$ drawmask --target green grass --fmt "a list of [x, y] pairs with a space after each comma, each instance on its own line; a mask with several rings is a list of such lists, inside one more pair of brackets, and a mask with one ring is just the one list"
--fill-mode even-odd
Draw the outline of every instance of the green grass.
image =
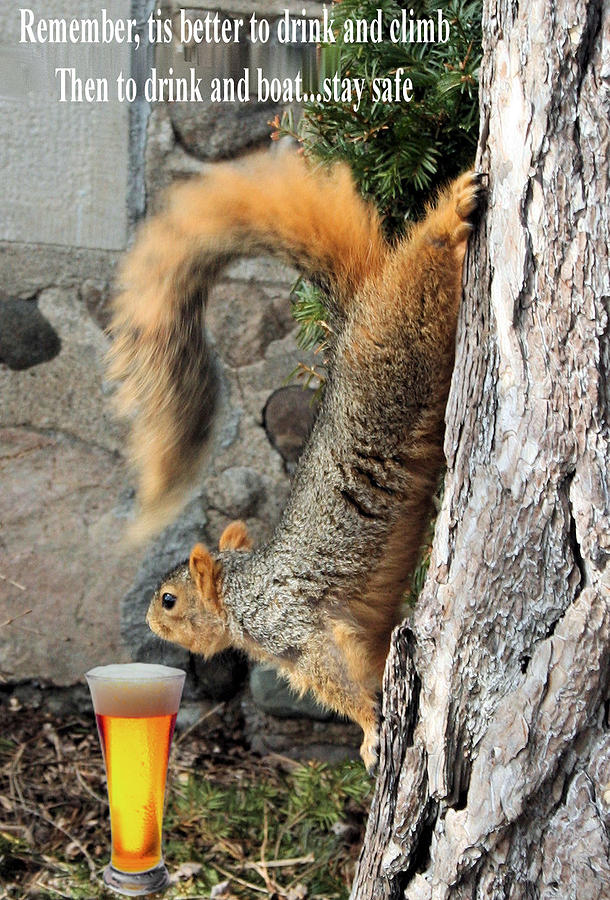
[[333, 767], [318, 763], [299, 766], [287, 774], [276, 773], [270, 778], [253, 779], [249, 773], [235, 783], [219, 786], [194, 773], [173, 789], [166, 817], [166, 858], [174, 863], [195, 862], [202, 865], [201, 871], [183, 886], [181, 896], [209, 891], [214, 884], [229, 879], [236, 897], [251, 897], [276, 894], [281, 898], [298, 884], [307, 886], [307, 898], [347, 898], [372, 786], [361, 763], [347, 762]]

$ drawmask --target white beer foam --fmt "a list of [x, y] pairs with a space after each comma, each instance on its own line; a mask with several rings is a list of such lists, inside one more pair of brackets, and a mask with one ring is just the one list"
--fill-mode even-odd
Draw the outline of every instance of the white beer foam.
[[178, 711], [184, 681], [185, 673], [180, 669], [154, 664], [134, 663], [130, 664], [116, 664], [95, 667], [85, 674], [91, 692], [94, 709], [97, 714], [122, 717], [144, 717], [174, 714]]

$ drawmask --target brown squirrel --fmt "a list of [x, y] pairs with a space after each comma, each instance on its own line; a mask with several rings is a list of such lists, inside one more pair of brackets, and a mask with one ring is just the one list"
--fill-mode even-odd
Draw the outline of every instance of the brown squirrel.
[[324, 400], [295, 474], [288, 504], [269, 543], [253, 551], [244, 524], [235, 522], [224, 531], [216, 554], [196, 544], [188, 562], [167, 576], [153, 598], [146, 621], [160, 636], [208, 656], [232, 645], [256, 658], [271, 661], [300, 693], [310, 688], [323, 703], [357, 721], [365, 732], [360, 754], [370, 769], [376, 760], [376, 704], [392, 629], [398, 621], [402, 596], [419, 553], [441, 464], [444, 411], [452, 371], [462, 266], [478, 194], [478, 178], [469, 172], [456, 179], [395, 247], [385, 241], [377, 213], [358, 195], [347, 166], [315, 170], [293, 156], [244, 168], [221, 167], [212, 174], [174, 188], [166, 210], [145, 224], [122, 272], [124, 291], [115, 299], [111, 377], [123, 381], [117, 396], [123, 412], [133, 418], [131, 452], [139, 473], [140, 535], [160, 527], [175, 512], [184, 489], [192, 481], [213, 416], [214, 372], [205, 337], [203, 314], [208, 288], [224, 266], [238, 256], [268, 253], [291, 264], [325, 291], [331, 333]]

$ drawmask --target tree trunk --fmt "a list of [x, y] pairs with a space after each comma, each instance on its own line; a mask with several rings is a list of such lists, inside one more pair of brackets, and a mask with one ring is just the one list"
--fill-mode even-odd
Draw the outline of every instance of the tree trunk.
[[609, 151], [610, 4], [605, 0], [532, 0], [528, 3], [488, 0], [484, 12], [485, 52], [481, 75], [481, 134], [477, 165], [488, 181], [488, 205], [469, 251], [454, 378], [447, 413], [446, 450], [448, 469], [427, 582], [412, 619], [397, 630], [386, 670], [379, 778], [352, 895], [355, 900], [390, 898], [608, 898], [610, 894], [610, 673], [610, 489], [608, 484], [610, 383], [608, 305], [610, 295], [608, 179]]

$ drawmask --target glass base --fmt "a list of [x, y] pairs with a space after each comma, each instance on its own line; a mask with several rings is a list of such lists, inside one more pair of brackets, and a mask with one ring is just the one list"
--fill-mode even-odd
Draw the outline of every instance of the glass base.
[[144, 872], [136, 873], [127, 873], [116, 869], [110, 864], [104, 869], [103, 878], [104, 883], [112, 890], [120, 894], [128, 896], [138, 896], [158, 892], [166, 889], [170, 883], [167, 868], [162, 860], [157, 866]]

